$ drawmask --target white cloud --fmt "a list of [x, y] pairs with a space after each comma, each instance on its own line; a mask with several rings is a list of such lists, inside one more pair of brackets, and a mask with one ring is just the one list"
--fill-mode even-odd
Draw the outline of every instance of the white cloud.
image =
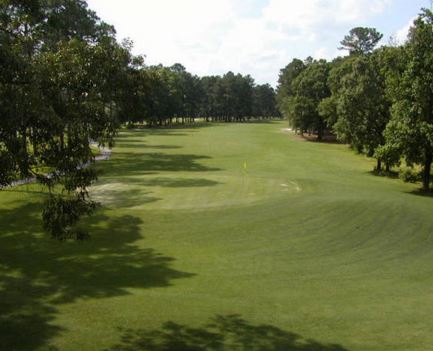
[[337, 49], [334, 48], [332, 49], [328, 47], [319, 47], [319, 48], [315, 50], [312, 56], [315, 59], [322, 59], [331, 60], [337, 56], [343, 56], [347, 55], [347, 51], [341, 51]]
[[299, 1], [285, 0], [116, 0], [89, 0], [90, 7], [96, 10], [99, 16], [116, 27], [120, 38], [129, 37], [135, 42], [134, 52], [147, 55], [147, 62], [151, 64], [162, 63], [168, 65], [179, 62], [185, 65], [189, 71], [200, 75], [209, 74], [220, 74], [230, 70], [243, 73], [249, 73], [259, 82], [276, 82], [279, 69], [283, 67], [294, 57], [304, 58], [309, 55], [319, 58], [331, 58], [336, 56], [336, 49], [341, 38], [352, 26], [362, 25], [371, 18], [383, 12], [392, 0], [303, 0]]
[[415, 17], [414, 17], [402, 28], [395, 33], [393, 37], [398, 44], [404, 44], [406, 41], [407, 40], [410, 28], [413, 26], [414, 20], [417, 18]]
[[391, 1], [387, 0], [306, 0], [299, 1], [275, 0], [270, 0], [269, 4], [263, 11], [263, 19], [271, 23], [275, 23], [284, 28], [292, 28], [301, 31], [310, 31], [319, 26], [325, 25], [332, 26], [363, 21], [382, 12]]

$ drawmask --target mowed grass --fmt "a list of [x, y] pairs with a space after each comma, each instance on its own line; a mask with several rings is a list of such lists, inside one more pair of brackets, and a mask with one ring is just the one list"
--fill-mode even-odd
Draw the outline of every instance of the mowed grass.
[[284, 122], [264, 123], [214, 125], [206, 127], [128, 131], [121, 132], [111, 160], [99, 163], [101, 175], [90, 194], [103, 205], [96, 215], [82, 223], [92, 234], [91, 240], [83, 243], [57, 243], [41, 232], [40, 205], [44, 195], [37, 185], [19, 187], [0, 192], [0, 350], [159, 350], [191, 351], [214, 350], [306, 351], [433, 350], [433, 198], [416, 195], [417, 186], [370, 174], [374, 162], [352, 152], [344, 145], [307, 142], [283, 130]]

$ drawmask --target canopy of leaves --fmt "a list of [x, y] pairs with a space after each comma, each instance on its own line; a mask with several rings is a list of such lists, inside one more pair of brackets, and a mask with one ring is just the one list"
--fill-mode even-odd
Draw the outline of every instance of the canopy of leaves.
[[[130, 60], [129, 51], [117, 43], [114, 37], [114, 29], [103, 22], [88, 8], [86, 2], [79, 0], [38, 1], [34, 0], [22, 1], [3, 0], [0, 4], [0, 31], [1, 61], [0, 82], [0, 186], [9, 185], [14, 179], [34, 176], [47, 186], [50, 192], [43, 218], [45, 227], [52, 236], [61, 239], [74, 237], [74, 225], [82, 215], [90, 213], [96, 206], [88, 198], [87, 188], [96, 177], [96, 173], [82, 166], [93, 159], [90, 144], [91, 140], [104, 144], [111, 144], [117, 127], [116, 117], [118, 96], [115, 82], [121, 81]], [[64, 217], [61, 221], [58, 214]]]
[[423, 186], [425, 190], [429, 190], [431, 166], [433, 155], [433, 13], [425, 8], [415, 22], [409, 33], [409, 39], [406, 45], [406, 64], [402, 73], [393, 78], [398, 82], [393, 87], [392, 93], [394, 98], [394, 103], [392, 109], [392, 119], [386, 130], [387, 147], [390, 152], [396, 152], [396, 150], [404, 156], [409, 164], [417, 163], [422, 164], [424, 169]]
[[341, 45], [340, 49], [349, 51], [350, 55], [363, 55], [371, 53], [382, 38], [383, 34], [379, 33], [375, 28], [363, 27], [356, 27], [351, 29], [348, 35], [341, 41]]

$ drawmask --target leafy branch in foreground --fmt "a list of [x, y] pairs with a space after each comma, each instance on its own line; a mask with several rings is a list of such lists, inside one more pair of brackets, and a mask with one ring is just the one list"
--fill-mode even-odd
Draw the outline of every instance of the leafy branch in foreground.
[[0, 5], [0, 36], [2, 68], [0, 74], [0, 185], [9, 185], [16, 179], [34, 177], [50, 190], [43, 211], [44, 228], [56, 239], [83, 238], [87, 235], [74, 227], [82, 216], [91, 214], [97, 206], [89, 197], [87, 189], [97, 177], [93, 169], [84, 167], [92, 162], [93, 158], [90, 144], [92, 140], [102, 145], [112, 145], [118, 124], [117, 119], [119, 112], [118, 94], [115, 85], [124, 76], [131, 59], [129, 48], [118, 44], [115, 39], [114, 29], [98, 19], [84, 1], [2, 1]]

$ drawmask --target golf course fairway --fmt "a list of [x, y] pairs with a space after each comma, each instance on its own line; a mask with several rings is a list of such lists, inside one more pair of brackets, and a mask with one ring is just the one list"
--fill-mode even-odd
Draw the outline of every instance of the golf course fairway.
[[356, 154], [345, 145], [309, 142], [286, 130], [286, 122], [213, 124], [186, 128], [124, 130], [119, 134], [111, 158], [96, 165], [100, 172], [99, 180], [90, 190], [92, 198], [101, 204], [96, 213], [79, 224], [91, 234], [90, 240], [82, 242], [57, 242], [42, 231], [40, 211], [44, 196], [43, 188], [35, 184], [5, 189], [0, 192], [0, 350], [102, 350], [200, 351], [204, 350], [311, 351], [424, 351], [433, 349], [433, 197], [418, 195], [419, 184], [405, 184], [401, 180], [372, 175], [375, 161]]

